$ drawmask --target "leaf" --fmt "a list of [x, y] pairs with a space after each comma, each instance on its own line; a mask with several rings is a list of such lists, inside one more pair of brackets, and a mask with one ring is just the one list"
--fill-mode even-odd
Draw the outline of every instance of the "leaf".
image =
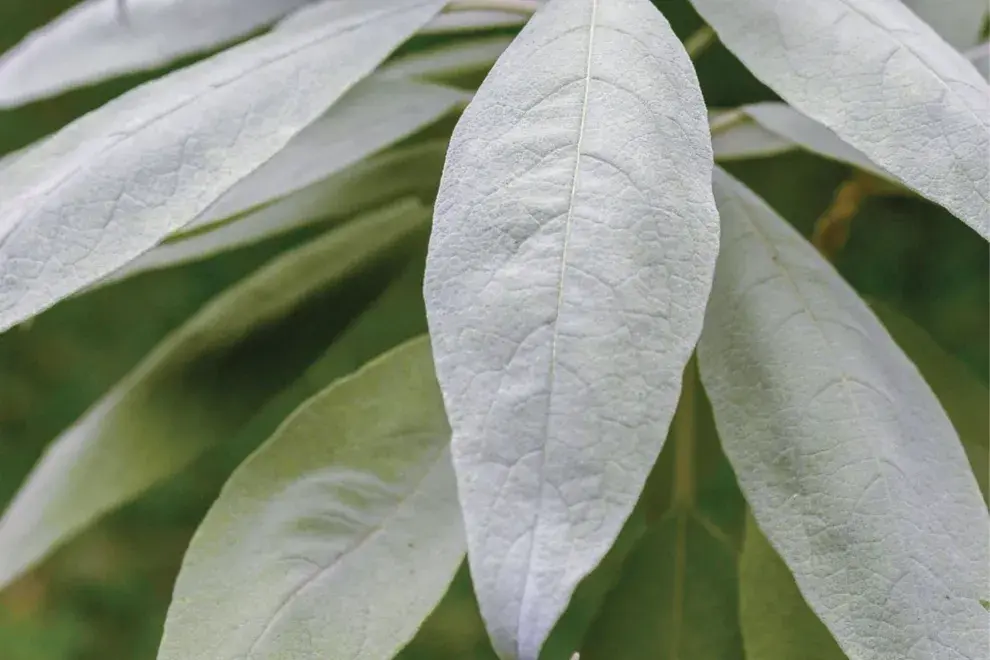
[[990, 145], [990, 88], [969, 62], [897, 0], [691, 0], [700, 14], [716, 31], [727, 47], [762, 81], [796, 109], [825, 126], [923, 196], [945, 207], [985, 238], [990, 238], [990, 170], [985, 166]]
[[657, 520], [626, 562], [617, 586], [610, 592], [581, 649], [580, 660], [664, 660], [697, 659], [742, 660], [742, 642], [739, 629], [737, 605], [737, 564], [745, 505], [727, 461], [720, 449], [710, 410], [701, 388], [694, 385], [695, 378], [687, 378], [665, 451], [674, 453], [671, 469], [663, 485], [672, 490], [670, 508]]
[[279, 152], [223, 195], [182, 231], [196, 231], [280, 199], [340, 172], [384, 148], [392, 145], [420, 130], [452, 111], [458, 104], [466, 103], [470, 96], [458, 90], [440, 85], [408, 80], [390, 80], [374, 75], [357, 84], [320, 118], [305, 128]]
[[217, 253], [251, 244], [319, 221], [336, 222], [405, 196], [414, 195], [431, 202], [440, 178], [447, 144], [447, 140], [435, 140], [386, 152], [370, 158], [326, 179], [230, 222], [202, 232], [180, 235], [176, 239], [161, 244], [95, 284], [94, 288], [142, 273], [205, 259]]
[[[63, 129], [4, 169], [0, 196], [0, 332], [107, 275], [154, 246], [160, 239], [188, 224], [242, 178], [267, 161], [439, 10], [444, 0], [389, 0], [370, 7], [365, 1], [314, 4], [307, 27], [282, 28], [127, 93]], [[318, 9], [334, 8], [337, 20], [320, 20]]]
[[967, 367], [945, 351], [919, 326], [889, 306], [872, 300], [870, 306], [899, 346], [918, 369], [939, 400], [959, 436], [986, 502], [988, 498], [988, 482], [990, 478], [990, 461], [987, 450], [990, 439], [990, 391]]
[[713, 182], [722, 222], [721, 252], [698, 352], [701, 376], [711, 400], [720, 437], [758, 523], [793, 572], [802, 594], [848, 655], [859, 660], [984, 658], [988, 620], [978, 601], [988, 590], [988, 514], [954, 428], [930, 389], [862, 300], [815, 250], [756, 195], [718, 169]]
[[830, 130], [784, 103], [774, 102], [764, 102], [744, 105], [733, 111], [716, 116], [712, 124], [713, 144], [716, 159], [723, 160], [771, 156], [797, 146], [823, 157], [847, 164], [889, 181], [898, 181], [895, 177], [873, 163], [859, 151], [844, 142]]
[[747, 518], [745, 540], [739, 564], [739, 601], [740, 619], [747, 657], [765, 660], [847, 660], [826, 628], [810, 609], [802, 597], [788, 568], [763, 535], [750, 514]]
[[440, 35], [515, 27], [523, 25], [529, 17], [517, 12], [493, 10], [463, 10], [461, 11], [447, 11], [436, 16], [421, 30], [421, 34], [434, 35]]
[[647, 0], [553, 0], [530, 21], [492, 69], [454, 131], [439, 192], [425, 280], [425, 297], [438, 374], [453, 429], [452, 448], [466, 524], [471, 570], [482, 613], [497, 652], [504, 658], [534, 659], [579, 582], [603, 558], [630, 513], [663, 442], [678, 396], [682, 371], [697, 339], [717, 248], [717, 215], [710, 198], [711, 151], [703, 102], [691, 62], [661, 14]]
[[511, 37], [499, 36], [475, 38], [443, 45], [423, 51], [417, 51], [396, 59], [382, 67], [377, 75], [388, 79], [411, 78], [419, 78], [444, 82], [452, 77], [463, 73], [489, 69], [512, 41]]
[[[355, 269], [423, 227], [430, 214], [416, 202], [404, 201], [358, 220], [279, 257], [216, 298], [160, 344], [141, 364], [50, 446], [0, 521], [0, 586], [8, 583], [94, 520], [182, 469], [212, 445], [231, 436], [280, 385], [277, 365], [269, 365], [272, 375], [255, 368], [248, 383], [237, 369], [223, 361], [223, 351], [244, 342], [254, 328], [269, 325], [299, 308], [303, 301], [353, 273]], [[287, 360], [291, 351], [285, 350], [279, 360]]]
[[200, 53], [236, 40], [270, 24], [286, 14], [306, 4], [308, 0], [128, 0], [122, 14], [117, 0], [87, 0], [72, 8], [44, 27], [30, 34], [0, 59], [0, 108], [16, 106], [77, 87], [127, 73], [161, 67], [185, 55]]
[[434, 378], [428, 342], [425, 337], [399, 347], [306, 402], [234, 473], [193, 539], [178, 578], [158, 659], [223, 660], [258, 658], [380, 659], [393, 656], [411, 637], [444, 594], [464, 554], [463, 532], [448, 448], [449, 434], [442, 399]]
[[938, 33], [950, 44], [961, 51], [975, 44], [980, 37], [982, 25], [988, 9], [987, 0], [953, 0], [949, 3], [942, 0], [903, 0], [904, 4]]

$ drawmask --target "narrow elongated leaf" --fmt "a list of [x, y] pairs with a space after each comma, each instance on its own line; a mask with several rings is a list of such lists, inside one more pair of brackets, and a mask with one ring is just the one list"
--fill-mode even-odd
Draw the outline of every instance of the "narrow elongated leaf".
[[163, 237], [188, 224], [242, 178], [267, 161], [439, 10], [444, 0], [383, 0], [379, 2], [332, 0], [336, 20], [321, 20], [317, 4], [307, 25], [280, 29], [127, 93], [72, 124], [16, 160], [0, 179], [0, 332], [103, 277], [154, 246]]
[[847, 660], [827, 629], [807, 605], [786, 565], [763, 535], [752, 516], [747, 516], [745, 540], [739, 564], [739, 615], [747, 657], [762, 660]]
[[712, 121], [713, 147], [716, 159], [723, 160], [771, 156], [791, 148], [799, 147], [826, 158], [847, 164], [886, 180], [898, 181], [895, 177], [876, 165], [863, 154], [843, 141], [830, 130], [784, 103], [774, 102], [764, 102], [746, 105], [728, 112], [716, 114]]
[[234, 473], [193, 539], [179, 576], [159, 655], [160, 660], [223, 660], [268, 658], [374, 660], [392, 657], [412, 636], [443, 595], [463, 557], [464, 539], [448, 445], [450, 435], [426, 337], [403, 345], [307, 401]]
[[727, 461], [720, 449], [709, 407], [695, 379], [687, 379], [665, 451], [673, 451], [670, 473], [664, 484], [672, 490], [669, 509], [652, 527], [624, 565], [621, 580], [609, 594], [581, 649], [581, 660], [679, 660], [694, 659], [741, 660], [743, 652], [738, 619], [737, 564], [746, 507]]
[[406, 80], [387, 80], [373, 75], [355, 86], [321, 117], [303, 130], [279, 152], [223, 195], [182, 231], [195, 231], [279, 199], [340, 172], [382, 149], [395, 143], [439, 119], [461, 103], [465, 103], [471, 96], [461, 91], [440, 85]]
[[990, 144], [990, 88], [968, 61], [897, 0], [691, 0], [701, 15], [713, 26], [726, 46], [761, 80], [797, 109], [825, 126], [918, 193], [947, 208], [985, 238], [990, 238], [990, 170], [986, 165]]
[[205, 51], [233, 41], [269, 24], [311, 0], [127, 0], [121, 12], [118, 0], [86, 0], [69, 10], [48, 25], [32, 33], [0, 59], [0, 107], [15, 106], [76, 87], [126, 73], [162, 66], [182, 56]]
[[527, 25], [495, 65], [454, 130], [437, 202], [425, 283], [426, 302], [438, 373], [453, 428], [453, 453], [467, 529], [471, 570], [483, 616], [497, 651], [505, 658], [534, 659], [579, 581], [601, 560], [629, 515], [663, 443], [678, 396], [682, 371], [698, 336], [717, 247], [717, 216], [710, 194], [711, 151], [703, 102], [691, 62], [661, 14], [646, 0], [552, 0]]
[[335, 222], [406, 196], [414, 195], [423, 201], [432, 201], [439, 182], [447, 145], [447, 140], [435, 140], [380, 154], [333, 176], [230, 222], [203, 232], [180, 235], [175, 239], [161, 244], [100, 281], [94, 287], [121, 280], [140, 273], [204, 259], [220, 252], [243, 246], [320, 221]]
[[455, 42], [432, 49], [413, 53], [397, 59], [382, 67], [378, 75], [389, 79], [402, 78], [418, 78], [443, 81], [455, 75], [490, 68], [512, 41], [511, 37], [495, 36]]
[[422, 29], [423, 34], [439, 35], [466, 32], [470, 32], [520, 26], [526, 22], [528, 17], [520, 13], [495, 10], [463, 10], [461, 11], [447, 11], [437, 16]]
[[859, 660], [984, 658], [989, 621], [980, 603], [988, 591], [988, 514], [954, 428], [927, 384], [865, 304], [818, 253], [756, 195], [718, 169], [713, 181], [722, 221], [722, 250], [698, 352], [702, 377], [712, 402], [719, 434], [758, 523], [793, 572], [803, 595], [848, 655]]
[[80, 420], [53, 442], [0, 521], [0, 587], [8, 582], [95, 519], [181, 469], [210, 446], [231, 436], [255, 409], [273, 394], [261, 372], [252, 373], [250, 384], [240, 383], [244, 376], [218, 358], [225, 347], [237, 346], [255, 327], [267, 325], [297, 309], [303, 301], [353, 272], [356, 267], [424, 226], [430, 215], [420, 204], [406, 201], [354, 222], [278, 258], [215, 299], [170, 336]]
[[948, 42], [959, 50], [967, 49], [977, 43], [988, 8], [987, 0], [952, 0], [948, 3], [944, 0], [902, 0], [904, 4], [928, 24]]

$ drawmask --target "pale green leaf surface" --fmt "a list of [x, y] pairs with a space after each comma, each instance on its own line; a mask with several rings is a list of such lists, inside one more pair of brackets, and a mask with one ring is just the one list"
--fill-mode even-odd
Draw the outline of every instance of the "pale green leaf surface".
[[280, 151], [223, 195], [203, 213], [185, 227], [182, 231], [196, 231], [276, 200], [336, 174], [436, 121], [470, 98], [465, 92], [441, 85], [407, 80], [387, 80], [373, 74], [349, 91], [322, 116], [300, 132]]
[[905, 5], [926, 22], [950, 44], [961, 51], [974, 45], [979, 39], [984, 19], [988, 10], [987, 0], [902, 0]]
[[256, 660], [281, 658], [297, 660], [380, 660], [392, 657], [407, 642], [442, 597], [463, 557], [464, 537], [449, 450], [450, 433], [433, 370], [428, 340], [424, 337], [401, 346], [307, 401], [234, 473], [194, 537], [179, 575], [159, 655], [159, 660]]
[[49, 24], [33, 32], [0, 59], [0, 107], [15, 106], [118, 75], [164, 66], [182, 56], [203, 52], [236, 40], [272, 23], [286, 14], [306, 4], [309, 0], [126, 0], [126, 11], [119, 16], [117, 0], [86, 0], [67, 11]]
[[866, 305], [813, 248], [757, 196], [719, 169], [713, 183], [722, 221], [722, 248], [698, 352], [702, 378], [713, 405], [719, 434], [758, 523], [794, 573], [801, 592], [847, 654], [859, 660], [984, 660], [990, 621], [978, 601], [988, 593], [988, 514], [957, 434], [934, 394]]
[[552, 0], [529, 23], [497, 62], [454, 130], [437, 201], [425, 282], [425, 297], [438, 374], [454, 431], [452, 447], [467, 530], [471, 570], [482, 613], [496, 650], [505, 658], [533, 660], [581, 580], [600, 562], [628, 517], [662, 445], [678, 396], [682, 372], [698, 336], [718, 245], [717, 216], [710, 193], [711, 151], [705, 109], [692, 65], [664, 18], [647, 0]]
[[492, 36], [445, 44], [428, 50], [414, 52], [394, 60], [382, 67], [377, 75], [390, 79], [403, 78], [419, 78], [442, 81], [446, 78], [457, 74], [490, 68], [512, 41], [512, 37]]
[[[289, 141], [374, 68], [440, 9], [444, 0], [382, 0], [378, 2], [334, 0], [313, 5], [305, 24], [282, 28], [137, 88], [76, 121], [17, 159], [0, 177], [0, 332], [111, 273], [197, 217], [230, 188], [281, 150]], [[320, 20], [329, 7], [337, 20]]]
[[739, 563], [739, 614], [746, 657], [763, 660], [847, 660], [827, 629], [807, 605], [786, 565], [760, 531], [750, 514], [747, 518], [745, 539]]
[[283, 317], [317, 292], [342, 280], [364, 262], [428, 224], [429, 211], [414, 201], [404, 201], [355, 221], [279, 257], [216, 298], [155, 348], [151, 354], [68, 430], [54, 440], [0, 520], [0, 585], [6, 584], [95, 519], [180, 470], [213, 444], [228, 439], [255, 410], [245, 411], [237, 399], [236, 386], [229, 402], [223, 381], [222, 364], [213, 365], [208, 358], [243, 339], [252, 329]]
[[724, 44], [760, 79], [796, 109], [825, 126], [918, 193], [945, 207], [985, 238], [990, 238], [990, 170], [986, 164], [990, 146], [990, 88], [970, 63], [898, 0], [691, 0], [698, 11], [717, 32]]
[[372, 157], [320, 182], [231, 221], [202, 232], [180, 235], [173, 240], [164, 242], [100, 281], [94, 287], [121, 280], [141, 273], [201, 260], [223, 251], [244, 246], [318, 222], [336, 222], [402, 197], [413, 195], [424, 201], [432, 200], [439, 182], [447, 146], [447, 140], [434, 140], [428, 142], [386, 152]]
[[988, 482], [990, 478], [990, 462], [987, 449], [990, 442], [990, 392], [985, 384], [975, 376], [968, 367], [942, 349], [925, 330], [889, 306], [872, 300], [871, 307], [893, 338], [915, 365], [938, 398], [960, 437], [986, 502], [988, 495]]

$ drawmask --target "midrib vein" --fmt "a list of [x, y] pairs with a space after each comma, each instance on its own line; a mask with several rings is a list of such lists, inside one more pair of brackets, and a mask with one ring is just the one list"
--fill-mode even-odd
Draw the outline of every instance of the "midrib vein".
[[[567, 256], [573, 224], [574, 207], [580, 174], [581, 160], [587, 115], [593, 58], [595, 31], [599, 0], [591, 0], [591, 10], [584, 80], [584, 88], [576, 147], [575, 160], [568, 200], [567, 212], [565, 217], [564, 238], [561, 254], [558, 282], [558, 294], [556, 302], [548, 377], [548, 399], [544, 437], [545, 441], [549, 439], [549, 431], [553, 399], [559, 332], [559, 316], [564, 297], [564, 285], [567, 266]], [[516, 632], [517, 636], [516, 645], [517, 656], [522, 654], [520, 632], [532, 578], [532, 563], [543, 504], [546, 445], [543, 450], [540, 454], [539, 481], [540, 492], [534, 520], [527, 564], [527, 573], [517, 617]]]

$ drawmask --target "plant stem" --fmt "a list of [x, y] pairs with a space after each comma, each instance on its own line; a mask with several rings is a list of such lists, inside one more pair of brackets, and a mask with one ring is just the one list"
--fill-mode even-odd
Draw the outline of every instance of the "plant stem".
[[684, 46], [690, 58], [695, 61], [717, 40], [717, 36], [714, 30], [707, 24], [697, 30], [684, 41]]
[[537, 0], [451, 0], [446, 7], [446, 11], [464, 11], [473, 10], [500, 11], [525, 15], [532, 15], [542, 7], [542, 3]]
[[815, 222], [812, 238], [812, 243], [826, 259], [832, 262], [848, 240], [853, 219], [858, 213], [861, 206], [873, 192], [869, 178], [857, 172], [838, 187], [831, 204]]

